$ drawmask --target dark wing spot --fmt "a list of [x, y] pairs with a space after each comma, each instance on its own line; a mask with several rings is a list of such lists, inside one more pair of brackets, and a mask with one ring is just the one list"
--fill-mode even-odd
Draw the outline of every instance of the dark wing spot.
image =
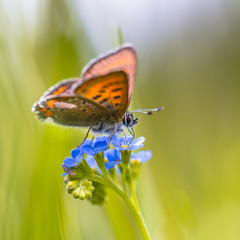
[[99, 93], [105, 93], [105, 90], [99, 90]]
[[92, 98], [93, 99], [95, 100], [101, 97], [101, 95], [97, 95]]
[[112, 97], [115, 99], [117, 99], [121, 97], [120, 95], [119, 95], [117, 96]]
[[115, 88], [117, 89], [113, 89], [112, 92], [122, 91], [121, 90], [123, 89], [121, 88]]
[[103, 85], [102, 88], [108, 88], [109, 85]]
[[87, 109], [83, 109], [80, 111], [85, 112], [87, 111]]
[[82, 100], [82, 104], [86, 104], [86, 103], [85, 99], [83, 102]]
[[120, 103], [116, 103], [115, 106], [118, 106], [119, 104]]
[[106, 98], [102, 99], [99, 103], [101, 104], [109, 100], [107, 99], [109, 98]]

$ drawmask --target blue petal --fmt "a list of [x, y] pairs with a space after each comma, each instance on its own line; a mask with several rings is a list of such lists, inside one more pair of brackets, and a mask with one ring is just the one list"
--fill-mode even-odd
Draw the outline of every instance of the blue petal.
[[145, 162], [152, 158], [152, 153], [149, 149], [149, 151], [141, 151], [136, 154], [136, 158], [134, 159], [136, 159], [143, 163], [144, 162]]
[[95, 141], [95, 142], [104, 141], [108, 142], [109, 141], [109, 137], [105, 136], [98, 136]]
[[78, 148], [74, 149], [71, 151], [71, 155], [73, 159], [74, 158], [80, 153], [80, 149]]
[[126, 141], [125, 136], [123, 136], [118, 139], [119, 141], [119, 145], [127, 145]]
[[[133, 140], [133, 136], [127, 136], [127, 142], [129, 143]], [[133, 144], [133, 143], [134, 142], [130, 143]], [[125, 140], [125, 142], [126, 142], [126, 141]]]
[[119, 142], [118, 138], [116, 134], [114, 134], [112, 138], [112, 144], [115, 145], [120, 145]]
[[112, 150], [110, 151], [112, 152], [109, 152], [107, 157], [109, 161], [120, 161], [121, 163], [121, 153], [119, 149], [115, 148]]
[[126, 149], [130, 150], [134, 150], [139, 149], [143, 147], [143, 144], [139, 144], [141, 145], [129, 145], [131, 146], [128, 148]]
[[97, 165], [97, 164], [93, 156], [87, 156], [85, 159], [88, 164], [91, 168], [94, 167], [98, 166]]
[[95, 169], [94, 168], [98, 170], [99, 173], [101, 173], [101, 172], [93, 156], [87, 156], [85, 159], [91, 169]]
[[80, 163], [82, 161], [84, 154], [82, 151], [80, 154], [79, 152], [79, 154], [75, 159], [76, 162]]
[[119, 150], [115, 148], [116, 149], [111, 150], [107, 150], [105, 153], [105, 155], [108, 160], [109, 161], [113, 161], [120, 160], [121, 158], [120, 152]]
[[90, 139], [86, 139], [80, 147], [80, 148], [86, 145], [88, 145], [93, 146], [93, 141]]
[[67, 174], [65, 171], [62, 175], [62, 177], [66, 176]]
[[131, 152], [131, 159], [133, 160], [137, 160], [137, 155], [135, 153]]
[[99, 141], [94, 144], [94, 148], [98, 148], [105, 147], [109, 144], [108, 143], [107, 141]]
[[114, 150], [116, 158], [121, 160], [121, 154], [120, 150], [115, 148]]
[[134, 141], [131, 145], [139, 145], [144, 144], [142, 143], [146, 140], [145, 139], [144, 137], [140, 137]]
[[110, 150], [108, 150], [104, 153], [105, 157], [109, 160], [107, 161], [114, 161], [115, 160], [115, 156], [114, 151], [109, 149]]
[[74, 159], [67, 157], [66, 157], [63, 162], [64, 162], [65, 165], [70, 168], [71, 167], [77, 166], [79, 164], [77, 163], [76, 162]]
[[92, 156], [96, 155], [95, 154], [94, 148], [90, 145], [84, 145], [83, 147], [82, 145], [82, 150], [83, 152]]
[[119, 161], [115, 161], [107, 162], [106, 161], [105, 166], [108, 170], [109, 169], [113, 168], [115, 165], [121, 163], [121, 161], [117, 160]]
[[107, 144], [106, 146], [103, 146], [98, 148], [94, 148], [95, 155], [97, 153], [100, 153], [106, 151], [108, 148]]

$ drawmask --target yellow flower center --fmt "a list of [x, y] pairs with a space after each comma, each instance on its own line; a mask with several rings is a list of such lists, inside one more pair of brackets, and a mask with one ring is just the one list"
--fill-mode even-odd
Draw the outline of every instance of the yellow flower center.
[[140, 161], [136, 159], [132, 159], [131, 162], [131, 164], [135, 164], [140, 163]]

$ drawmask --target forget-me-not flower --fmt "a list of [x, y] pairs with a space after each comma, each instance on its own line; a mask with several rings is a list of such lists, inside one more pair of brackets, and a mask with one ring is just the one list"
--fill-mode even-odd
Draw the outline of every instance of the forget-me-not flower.
[[81, 146], [82, 151], [86, 154], [93, 156], [94, 156], [98, 153], [100, 153], [106, 151], [108, 148], [109, 137], [105, 136], [99, 136], [94, 140], [86, 139], [82, 145]]
[[99, 168], [96, 162], [96, 161], [93, 156], [88, 155], [85, 159], [87, 163], [92, 170], [97, 170], [101, 175], [101, 170]]
[[70, 168], [74, 167], [80, 164], [83, 158], [84, 154], [81, 150], [81, 148], [76, 148], [71, 151], [71, 157], [66, 157], [63, 162], [62, 166], [65, 173], [64, 172], [63, 176], [67, 175], [68, 171], [69, 173]]
[[66, 157], [63, 162], [64, 162], [65, 165], [70, 168], [71, 167], [77, 166], [82, 160], [83, 158], [84, 153], [82, 152], [80, 148], [75, 148], [77, 149], [73, 149], [71, 152], [71, 157]]
[[131, 162], [136, 161], [143, 163], [147, 161], [152, 158], [152, 153], [149, 149], [148, 151], [139, 151], [139, 152], [135, 154], [136, 153], [131, 153]]
[[117, 164], [121, 163], [121, 154], [119, 149], [115, 148], [112, 150], [110, 149], [104, 152], [105, 161], [105, 165], [106, 169], [110, 169], [114, 167]]
[[145, 140], [145, 138], [144, 137], [140, 137], [133, 141], [133, 136], [128, 136], [127, 139], [123, 136], [119, 138], [118, 138], [116, 134], [112, 137], [112, 145], [121, 150], [134, 150], [139, 149], [143, 147], [143, 143]]

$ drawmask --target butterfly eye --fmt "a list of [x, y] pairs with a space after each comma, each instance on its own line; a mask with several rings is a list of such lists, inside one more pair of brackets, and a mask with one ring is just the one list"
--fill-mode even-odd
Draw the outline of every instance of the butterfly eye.
[[130, 116], [127, 116], [126, 121], [128, 126], [131, 122], [132, 120], [132, 118]]
[[132, 122], [133, 118], [133, 116], [129, 114], [126, 114], [123, 119], [123, 123], [125, 126], [129, 126]]

